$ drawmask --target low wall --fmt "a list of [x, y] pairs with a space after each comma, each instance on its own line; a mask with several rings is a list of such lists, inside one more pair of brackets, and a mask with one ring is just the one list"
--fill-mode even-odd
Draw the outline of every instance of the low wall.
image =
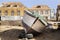
[[2, 21], [7, 20], [13, 20], [11, 21], [18, 20], [22, 20], [23, 17], [19, 16], [1, 16], [1, 19]]

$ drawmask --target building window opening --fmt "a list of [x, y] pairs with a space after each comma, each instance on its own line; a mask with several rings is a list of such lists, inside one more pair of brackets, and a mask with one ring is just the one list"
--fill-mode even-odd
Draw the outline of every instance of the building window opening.
[[44, 14], [43, 11], [40, 11], [40, 14]]
[[7, 7], [10, 7], [10, 5], [7, 5]]
[[11, 11], [11, 16], [14, 16], [14, 11]]
[[17, 15], [20, 16], [20, 11], [17, 11]]
[[1, 9], [0, 11], [0, 17], [1, 15]]
[[37, 8], [41, 8], [41, 6], [37, 6]]
[[5, 16], [7, 16], [8, 15], [8, 11], [6, 10], [5, 12]]
[[45, 14], [48, 14], [48, 11], [46, 9]]
[[17, 7], [17, 5], [12, 6], [15, 7]]

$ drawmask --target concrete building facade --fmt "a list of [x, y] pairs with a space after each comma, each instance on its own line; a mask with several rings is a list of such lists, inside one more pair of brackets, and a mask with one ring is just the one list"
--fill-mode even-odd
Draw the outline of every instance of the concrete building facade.
[[56, 18], [58, 19], [55, 20], [60, 21], [60, 5], [58, 5], [57, 8]]
[[[24, 15], [24, 8], [27, 8], [24, 5], [19, 2], [7, 2], [7, 3], [2, 3], [2, 6], [0, 7], [0, 16], [1, 16], [1, 18], [3, 20], [7, 19], [8, 20], [9, 19], [10, 20], [10, 19], [16, 19], [17, 18], [19, 19], [21, 17]], [[7, 18], [8, 18], [8, 19]]]
[[54, 14], [54, 9], [52, 9], [46, 5], [36, 5], [38, 6], [34, 6], [29, 10], [35, 11], [33, 12], [38, 12], [40, 16], [41, 14], [44, 18], [45, 17], [46, 20], [56, 20], [56, 16]]
[[2, 20], [14, 20], [12, 19], [17, 20], [15, 19], [20, 20], [19, 18], [23, 18], [22, 17], [24, 14], [24, 9], [28, 9], [34, 12], [38, 12], [40, 16], [41, 15], [44, 16], [46, 20], [56, 20], [56, 16], [54, 14], [54, 8], [52, 11], [51, 8], [46, 5], [41, 5], [33, 6], [32, 8], [28, 8], [23, 5], [22, 3], [18, 2], [8, 2], [6, 3], [2, 3], [2, 6], [0, 8], [0, 15]]

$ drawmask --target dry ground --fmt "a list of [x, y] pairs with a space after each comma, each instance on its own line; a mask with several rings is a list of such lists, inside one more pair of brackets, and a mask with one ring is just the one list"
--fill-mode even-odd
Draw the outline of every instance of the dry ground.
[[[56, 30], [52, 31], [53, 30], [47, 30], [49, 31], [45, 31], [38, 36], [34, 37], [33, 39], [36, 40], [60, 40], [60, 30]], [[2, 33], [0, 33], [0, 38], [1, 36], [2, 40], [18, 40], [19, 32], [21, 31], [17, 30], [8, 30], [10, 31], [6, 31]], [[32, 39], [31, 39], [31, 40], [32, 40]]]
[[[60, 40], [60, 29], [57, 30], [49, 30], [49, 29], [45, 30], [45, 31], [37, 36], [36, 37], [34, 36], [34, 38], [30, 40]], [[19, 36], [20, 30], [8, 30], [8, 31], [0, 32], [0, 38], [1, 38], [1, 40], [18, 40], [19, 38], [18, 37]], [[15, 24], [13, 24], [13, 22], [10, 22], [11, 25], [13, 24], [13, 27], [14, 25], [17, 25], [16, 23]], [[6, 23], [4, 23], [4, 25], [6, 25]], [[18, 23], [19, 26], [19, 23]], [[7, 22], [8, 23], [8, 22]], [[2, 23], [3, 24], [3, 23]]]

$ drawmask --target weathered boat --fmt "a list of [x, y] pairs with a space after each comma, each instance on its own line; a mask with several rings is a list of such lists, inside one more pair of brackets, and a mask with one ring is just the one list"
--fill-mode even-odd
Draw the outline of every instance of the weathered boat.
[[32, 13], [29, 11], [25, 11], [25, 15], [23, 17], [22, 22], [24, 27], [26, 28], [27, 32], [27, 33], [31, 33], [36, 34], [37, 33], [41, 33], [42, 30], [44, 30], [44, 28], [48, 25], [46, 21], [44, 20], [42, 16], [38, 15], [38, 13], [34, 14], [36, 13]]

